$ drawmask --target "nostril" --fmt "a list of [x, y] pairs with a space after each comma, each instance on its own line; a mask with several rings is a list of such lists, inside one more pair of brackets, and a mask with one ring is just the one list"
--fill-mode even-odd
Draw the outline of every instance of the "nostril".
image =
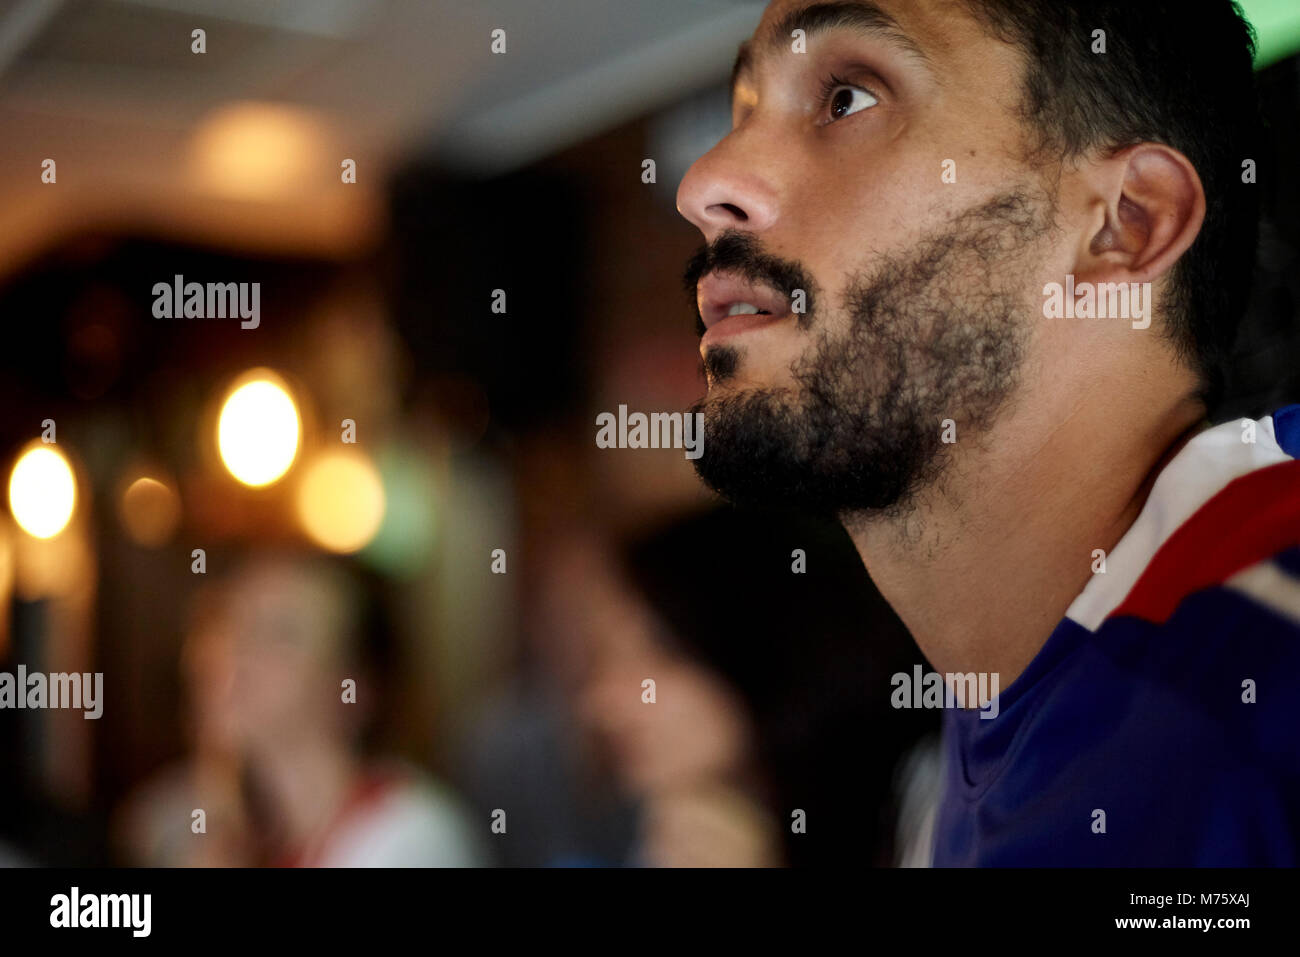
[[747, 214], [739, 207], [729, 203], [720, 203], [710, 207], [711, 212], [722, 211], [730, 217], [742, 222], [748, 220]]

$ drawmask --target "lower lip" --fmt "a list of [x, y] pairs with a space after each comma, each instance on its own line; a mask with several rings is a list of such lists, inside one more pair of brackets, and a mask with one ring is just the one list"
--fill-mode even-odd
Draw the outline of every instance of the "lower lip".
[[781, 316], [752, 313], [725, 317], [708, 327], [701, 339], [701, 345], [706, 346], [727, 338], [776, 324], [792, 318], [792, 314], [788, 313]]

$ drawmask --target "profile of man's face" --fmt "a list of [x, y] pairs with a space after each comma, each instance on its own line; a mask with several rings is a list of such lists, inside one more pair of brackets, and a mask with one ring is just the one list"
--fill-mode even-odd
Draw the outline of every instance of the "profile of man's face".
[[708, 394], [697, 408], [705, 414], [705, 455], [696, 462], [702, 478], [735, 501], [787, 503], [834, 514], [905, 508], [917, 490], [941, 479], [947, 461], [944, 431], [977, 439], [1001, 411], [1024, 396], [1023, 383], [1053, 374], [1039, 334], [1043, 283], [1068, 271], [1070, 249], [1058, 239], [1055, 179], [1029, 164], [1031, 136], [1019, 114], [1022, 67], [1013, 48], [988, 36], [959, 0], [893, 0], [808, 4], [806, 0], [779, 0], [771, 5], [738, 60], [733, 89], [732, 131], [689, 170], [678, 191], [678, 209], [703, 232], [706, 245], [688, 266], [686, 282], [698, 297]]

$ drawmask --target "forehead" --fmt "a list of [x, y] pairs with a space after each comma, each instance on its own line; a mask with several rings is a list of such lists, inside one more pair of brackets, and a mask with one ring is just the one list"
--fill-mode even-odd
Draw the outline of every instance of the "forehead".
[[995, 43], [974, 20], [967, 0], [774, 0], [767, 8], [751, 39], [743, 44], [736, 66], [737, 73], [748, 71], [768, 54], [789, 49], [794, 29], [803, 29], [810, 48], [815, 37], [833, 33], [855, 33], [884, 42], [902, 54], [923, 61], [928, 65], [954, 68], [974, 48]]

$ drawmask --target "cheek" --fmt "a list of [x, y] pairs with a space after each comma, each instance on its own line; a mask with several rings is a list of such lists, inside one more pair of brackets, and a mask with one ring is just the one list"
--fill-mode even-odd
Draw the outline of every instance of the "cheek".
[[1091, 349], [1094, 332], [1085, 324], [1067, 320], [1053, 321], [1031, 312], [1028, 320], [1030, 324], [1021, 376], [1023, 387], [1033, 391], [1044, 387], [1060, 389], [1066, 384], [1088, 377], [1096, 360]]
[[306, 697], [312, 682], [312, 671], [309, 661], [291, 652], [268, 651], [249, 660], [243, 670], [243, 676], [249, 691], [250, 704], [262, 711], [276, 712], [299, 707]]
[[913, 230], [919, 219], [950, 198], [940, 180], [939, 160], [928, 156], [905, 160], [883, 151], [843, 149], [831, 153], [809, 173], [803, 196], [791, 206], [795, 214], [787, 219], [791, 229], [791, 253], [820, 278], [840, 277], [861, 270], [877, 253], [899, 247], [901, 241]]
[[989, 132], [968, 129], [959, 136], [945, 129], [940, 137], [912, 129], [882, 144], [865, 135], [843, 136], [840, 143], [812, 163], [798, 200], [790, 206], [795, 214], [786, 220], [790, 228], [790, 252], [826, 283], [872, 271], [885, 256], [905, 257], [920, 239], [949, 227], [954, 216], [989, 199], [1008, 188], [1021, 174], [993, 149], [985, 146]]

